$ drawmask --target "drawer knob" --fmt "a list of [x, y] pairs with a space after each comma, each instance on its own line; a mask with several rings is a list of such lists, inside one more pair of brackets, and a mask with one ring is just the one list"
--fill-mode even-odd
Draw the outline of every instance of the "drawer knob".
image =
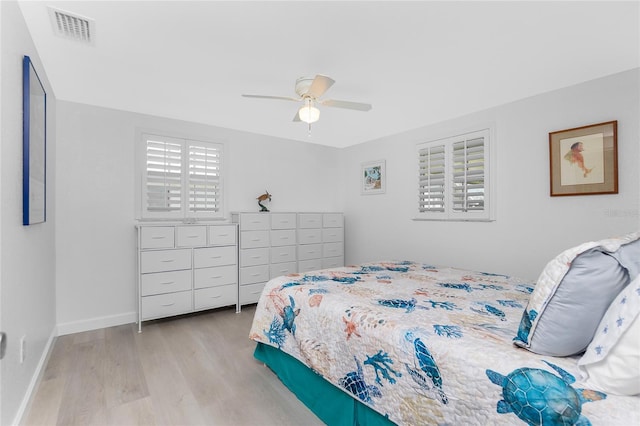
[[174, 259], [164, 259], [166, 260], [161, 260], [161, 262], [165, 263], [169, 263], [174, 261]]
[[210, 276], [211, 279], [217, 279], [222, 278], [222, 276]]
[[219, 256], [212, 256], [209, 258], [214, 259], [219, 259], [223, 256], [217, 255]]
[[164, 236], [153, 236], [152, 239], [163, 239], [167, 237]]
[[164, 285], [170, 285], [175, 283], [175, 281], [171, 281], [169, 282], [162, 282], [159, 284]]
[[217, 295], [213, 296], [210, 296], [211, 299], [216, 299], [221, 297], [221, 295]]
[[174, 305], [176, 303], [168, 303], [170, 304], [166, 304], [160, 305], [163, 307], [169, 307]]

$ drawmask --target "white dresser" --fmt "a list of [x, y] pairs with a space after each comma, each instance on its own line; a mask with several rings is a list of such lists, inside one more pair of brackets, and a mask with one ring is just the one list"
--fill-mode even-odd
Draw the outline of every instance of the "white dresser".
[[312, 213], [270, 212], [248, 213], [232, 213], [232, 222], [239, 224], [239, 305], [257, 303], [265, 284], [269, 279], [288, 274], [344, 265], [344, 225], [342, 213]]
[[298, 272], [306, 272], [314, 270], [344, 266], [344, 222], [342, 213], [298, 213], [298, 246], [297, 250], [298, 258]]
[[237, 224], [199, 224], [195, 225], [149, 224], [137, 225], [138, 235], [138, 318], [139, 332], [143, 321], [236, 304], [236, 310], [239, 311], [238, 294], [238, 275]]

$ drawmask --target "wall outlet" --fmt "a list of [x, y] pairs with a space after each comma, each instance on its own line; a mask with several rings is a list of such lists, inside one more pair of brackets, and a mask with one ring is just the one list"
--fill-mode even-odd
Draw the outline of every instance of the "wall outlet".
[[26, 358], [26, 336], [22, 336], [20, 339], [20, 364], [23, 364]]

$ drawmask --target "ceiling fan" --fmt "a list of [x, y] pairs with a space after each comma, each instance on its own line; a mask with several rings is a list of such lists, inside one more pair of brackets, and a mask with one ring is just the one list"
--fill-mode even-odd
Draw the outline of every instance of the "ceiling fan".
[[368, 111], [372, 108], [371, 104], [330, 99], [322, 100], [319, 98], [336, 82], [329, 77], [322, 75], [316, 75], [314, 78], [310, 77], [301, 77], [296, 80], [295, 87], [295, 91], [298, 97], [257, 95], [243, 94], [242, 97], [285, 100], [305, 103], [295, 114], [293, 121], [302, 121], [309, 124], [318, 121], [320, 112], [316, 105], [342, 108], [361, 111]]

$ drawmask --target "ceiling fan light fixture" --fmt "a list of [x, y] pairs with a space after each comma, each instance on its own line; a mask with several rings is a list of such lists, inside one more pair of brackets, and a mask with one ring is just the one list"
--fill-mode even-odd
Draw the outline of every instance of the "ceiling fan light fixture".
[[320, 113], [319, 109], [313, 106], [313, 103], [311, 99], [307, 99], [304, 106], [299, 109], [298, 113], [300, 120], [306, 123], [310, 124], [318, 121]]

